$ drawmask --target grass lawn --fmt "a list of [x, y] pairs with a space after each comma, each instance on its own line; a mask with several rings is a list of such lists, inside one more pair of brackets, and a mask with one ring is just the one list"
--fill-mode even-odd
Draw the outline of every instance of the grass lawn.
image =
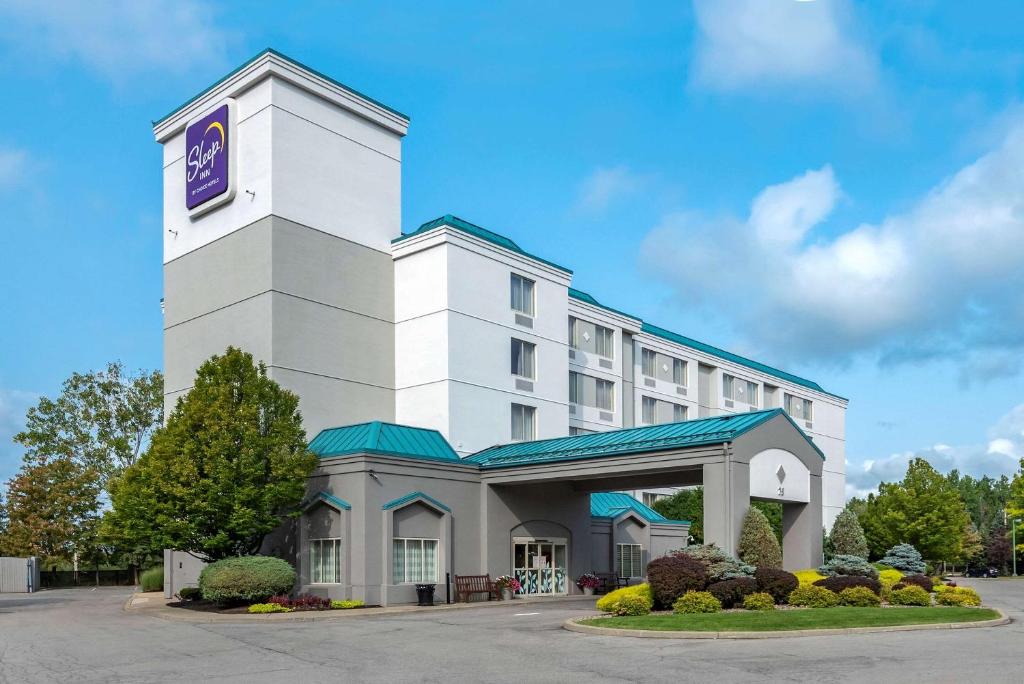
[[998, 618], [999, 614], [991, 609], [960, 607], [929, 607], [869, 608], [837, 607], [821, 609], [727, 612], [720, 613], [679, 615], [663, 613], [643, 616], [595, 618], [580, 622], [587, 625], [614, 628], [667, 631], [772, 631], [887, 626], [981, 621]]

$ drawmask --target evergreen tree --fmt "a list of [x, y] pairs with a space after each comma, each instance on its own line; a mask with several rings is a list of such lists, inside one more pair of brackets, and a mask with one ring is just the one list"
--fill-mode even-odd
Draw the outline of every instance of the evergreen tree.
[[832, 554], [857, 556], [866, 559], [868, 558], [868, 546], [864, 532], [856, 515], [853, 510], [847, 507], [837, 517], [830, 532], [828, 546]]
[[782, 552], [778, 541], [766, 516], [757, 507], [751, 507], [745, 516], [737, 549], [739, 558], [744, 562], [760, 568], [782, 568]]
[[231, 347], [221, 356], [213, 356], [198, 369], [193, 389], [178, 403], [166, 425], [155, 432], [149, 449], [115, 482], [112, 491], [113, 510], [106, 522], [109, 536], [137, 554], [169, 547], [184, 550], [207, 560], [257, 553], [265, 536], [279, 526], [286, 517], [296, 515], [317, 458], [308, 452], [298, 407], [298, 397], [267, 377], [265, 364], [255, 365], [251, 355]]

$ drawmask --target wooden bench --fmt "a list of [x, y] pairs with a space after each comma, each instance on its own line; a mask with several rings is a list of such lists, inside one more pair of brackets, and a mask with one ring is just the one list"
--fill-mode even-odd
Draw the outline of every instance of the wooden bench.
[[488, 600], [500, 598], [497, 587], [491, 579], [489, 574], [485, 575], [455, 575], [454, 578], [456, 597], [456, 601], [469, 602], [469, 595], [485, 593], [488, 595]]

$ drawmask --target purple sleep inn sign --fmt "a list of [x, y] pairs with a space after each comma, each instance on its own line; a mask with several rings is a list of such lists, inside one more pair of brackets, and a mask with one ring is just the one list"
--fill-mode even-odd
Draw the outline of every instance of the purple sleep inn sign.
[[[185, 161], [186, 177], [186, 207], [193, 215], [229, 200], [233, 194], [233, 180], [230, 176], [233, 171], [231, 161], [232, 156], [233, 114], [231, 103], [224, 103], [200, 118], [193, 121], [187, 126], [185, 135], [186, 151]], [[211, 203], [216, 197], [221, 199]]]

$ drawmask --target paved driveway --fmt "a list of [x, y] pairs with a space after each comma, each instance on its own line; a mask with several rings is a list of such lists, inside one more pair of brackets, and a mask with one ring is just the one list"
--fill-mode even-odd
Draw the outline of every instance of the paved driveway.
[[334, 621], [264, 624], [189, 624], [122, 612], [130, 591], [119, 589], [46, 591], [32, 596], [0, 595], [0, 682], [227, 682], [461, 682], [619, 682], [623, 681], [766, 682], [1021, 682], [1024, 678], [1024, 580], [978, 580], [971, 582], [990, 604], [1005, 608], [1016, 622], [997, 628], [744, 641], [670, 641], [586, 636], [559, 629], [563, 619], [585, 612], [578, 602], [492, 606], [450, 611], [350, 618]]

